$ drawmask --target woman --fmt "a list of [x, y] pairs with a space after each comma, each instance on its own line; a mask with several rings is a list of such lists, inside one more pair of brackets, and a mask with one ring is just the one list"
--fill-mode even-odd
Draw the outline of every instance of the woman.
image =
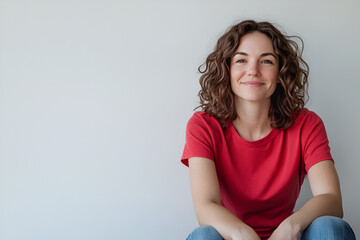
[[[264, 239], [274, 240], [291, 239], [356, 239], [349, 225], [341, 219], [343, 215], [340, 187], [338, 178], [331, 155], [324, 126], [320, 118], [314, 113], [304, 108], [304, 98], [307, 94], [308, 67], [301, 57], [301, 52], [295, 42], [291, 40], [268, 22], [256, 22], [248, 19], [232, 27], [219, 39], [214, 50], [199, 69], [202, 74], [200, 79], [201, 89], [199, 94], [202, 111], [194, 114], [187, 124], [186, 142], [182, 158], [182, 162], [189, 167], [191, 188], [194, 206], [200, 227], [196, 229], [189, 235], [188, 239], [243, 239], [247, 240]], [[293, 211], [302, 183], [307, 173], [313, 196], [299, 211]]]

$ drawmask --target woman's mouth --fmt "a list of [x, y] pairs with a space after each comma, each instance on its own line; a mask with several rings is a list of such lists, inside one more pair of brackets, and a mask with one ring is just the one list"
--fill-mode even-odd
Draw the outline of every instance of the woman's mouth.
[[257, 81], [244, 81], [246, 82], [241, 82], [241, 84], [251, 87], [259, 87], [265, 85], [265, 83]]

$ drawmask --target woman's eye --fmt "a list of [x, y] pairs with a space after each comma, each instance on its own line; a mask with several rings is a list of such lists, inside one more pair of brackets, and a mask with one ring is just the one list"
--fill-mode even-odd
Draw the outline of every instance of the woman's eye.
[[245, 59], [240, 59], [235, 62], [237, 63], [244, 63], [245, 61]]
[[266, 64], [273, 64], [273, 62], [269, 60], [263, 60], [262, 62]]

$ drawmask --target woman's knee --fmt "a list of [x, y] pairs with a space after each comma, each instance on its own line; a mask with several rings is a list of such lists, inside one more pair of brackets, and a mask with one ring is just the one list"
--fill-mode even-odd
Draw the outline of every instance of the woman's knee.
[[350, 226], [347, 222], [340, 218], [332, 216], [323, 216], [315, 219], [301, 235], [301, 239], [307, 240], [316, 239], [328, 239], [326, 240], [334, 239], [338, 239], [355, 240], [355, 236]]
[[187, 240], [224, 240], [214, 227], [210, 226], [201, 226], [197, 228], [188, 236]]

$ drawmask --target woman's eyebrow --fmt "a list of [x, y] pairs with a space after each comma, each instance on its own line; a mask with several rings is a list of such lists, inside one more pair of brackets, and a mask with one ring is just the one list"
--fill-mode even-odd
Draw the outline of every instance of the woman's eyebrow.
[[[272, 53], [268, 52], [270, 53], [263, 53], [260, 55], [261, 57], [265, 56], [269, 56], [270, 55], [274, 57], [275, 58], [277, 57]], [[248, 56], [248, 54], [244, 52], [237, 52], [233, 55], [235, 56], [236, 55], [241, 55]]]
[[233, 55], [239, 55], [237, 54], [242, 55], [248, 56], [248, 54], [244, 52], [237, 52]]
[[264, 56], [269, 56], [270, 55], [274, 57], [275, 58], [277, 57], [272, 53], [264, 53], [260, 55], [263, 57]]

